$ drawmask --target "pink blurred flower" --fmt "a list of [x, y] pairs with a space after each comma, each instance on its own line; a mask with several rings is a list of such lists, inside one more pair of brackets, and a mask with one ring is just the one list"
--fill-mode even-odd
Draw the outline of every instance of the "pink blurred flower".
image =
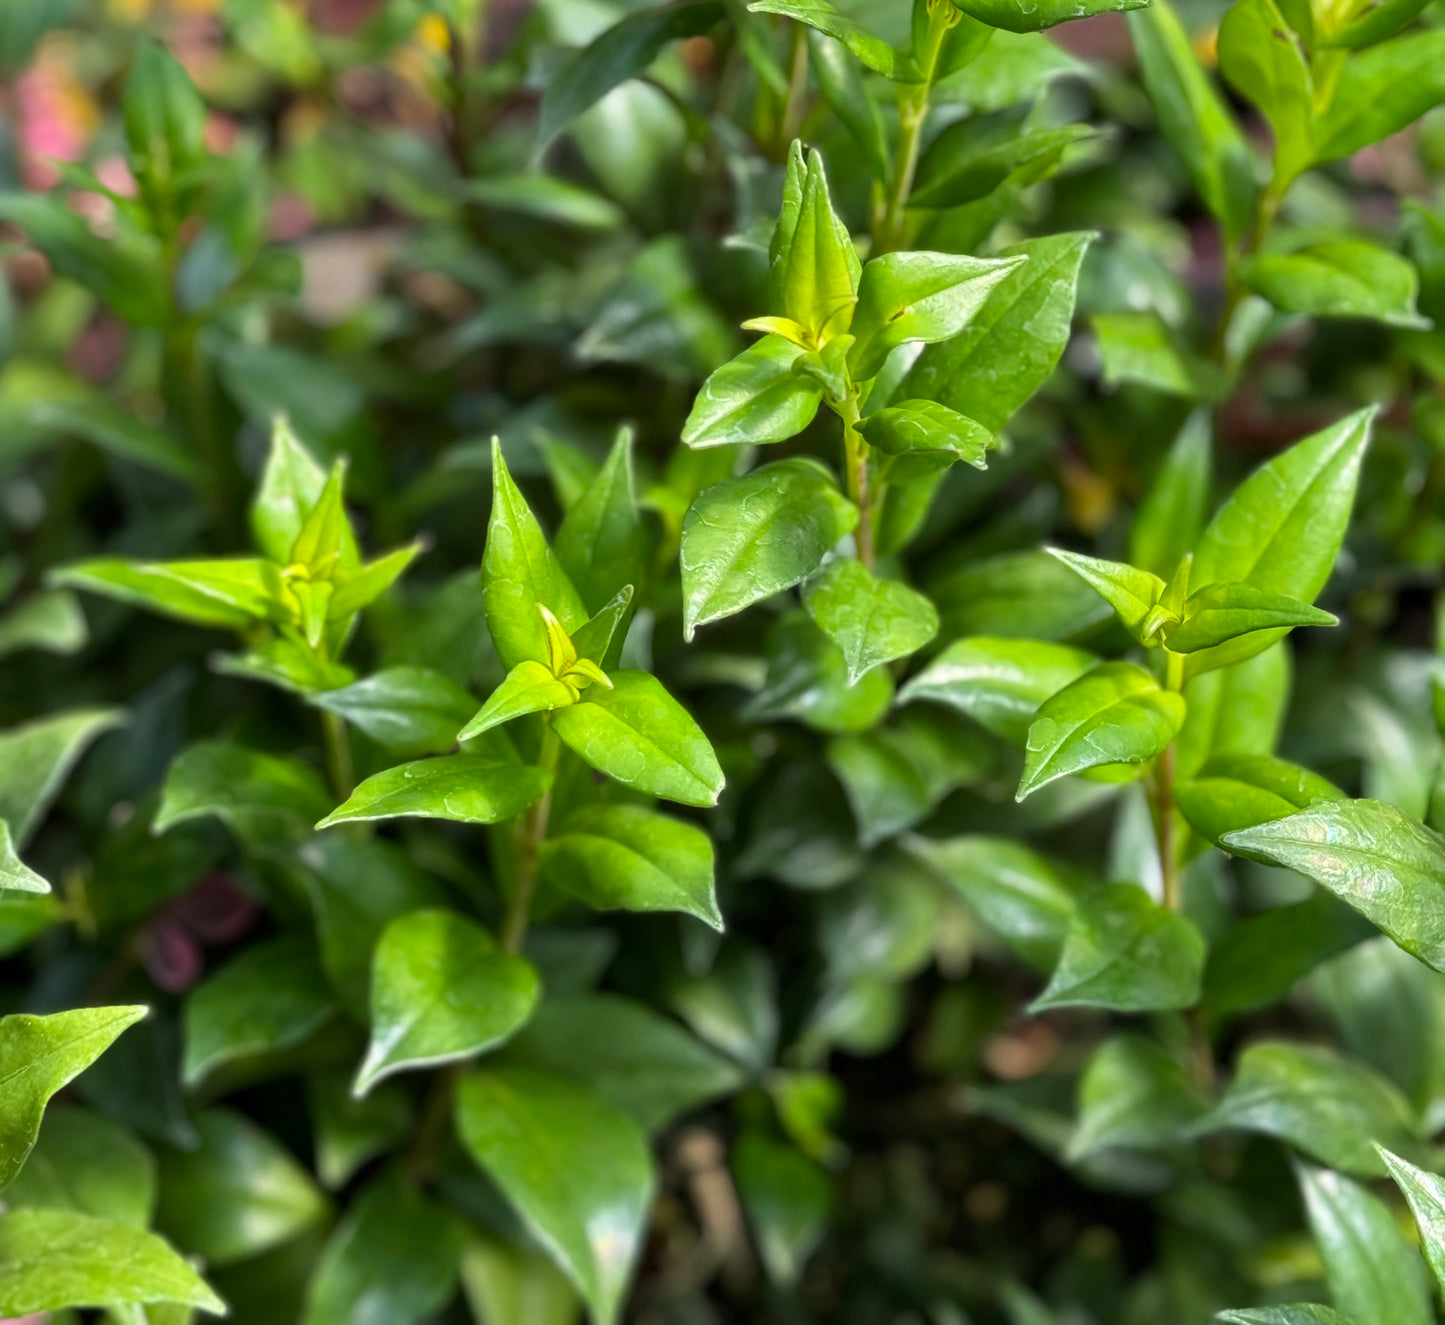
[[60, 177], [54, 162], [80, 160], [98, 121], [95, 104], [72, 70], [67, 47], [53, 44], [45, 46], [31, 66], [17, 81], [15, 89], [16, 116], [23, 177], [28, 187], [39, 190], [52, 188]]

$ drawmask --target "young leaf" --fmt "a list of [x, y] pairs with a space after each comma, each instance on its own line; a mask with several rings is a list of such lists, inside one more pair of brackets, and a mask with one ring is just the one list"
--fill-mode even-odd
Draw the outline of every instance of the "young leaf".
[[593, 662], [606, 669], [613, 669], [617, 666], [625, 640], [634, 596], [634, 587], [628, 584], [571, 636], [578, 656]]
[[861, 563], [851, 558], [837, 558], [810, 581], [803, 594], [804, 606], [817, 625], [840, 647], [848, 665], [848, 680], [851, 685], [872, 668], [915, 653], [933, 638], [938, 628], [938, 616], [928, 599], [900, 582], [878, 578]]
[[133, 1226], [60, 1209], [24, 1209], [10, 1212], [0, 1219], [0, 1312], [13, 1319], [80, 1306], [119, 1307], [133, 1303], [176, 1303], [223, 1316], [227, 1308], [190, 1265], [159, 1236]]
[[[1256, 188], [1252, 155], [1231, 111], [1202, 67], [1186, 32], [1166, 0], [1154, 0], [1148, 7], [1129, 14], [1128, 25], [1146, 89], [1158, 115], [1159, 127], [1190, 174], [1201, 199], [1232, 237], [1241, 236], [1248, 226]], [[1136, 555], [1133, 560], [1163, 574], [1173, 568], [1144, 563]]]
[[180, 62], [159, 42], [143, 41], [138, 45], [125, 88], [122, 108], [131, 167], [145, 189], [164, 192], [174, 188], [203, 163], [207, 154], [205, 139], [206, 105]]
[[327, 472], [300, 441], [286, 419], [279, 416], [273, 424], [269, 453], [249, 511], [250, 528], [257, 547], [267, 559], [280, 564], [288, 563], [292, 548], [308, 514], [319, 502], [327, 482]]
[[549, 667], [539, 662], [525, 660], [515, 665], [486, 702], [455, 736], [453, 740], [468, 740], [518, 717], [533, 713], [548, 712], [577, 703], [578, 693], [552, 673]]
[[1029, 261], [1006, 275], [990, 293], [979, 312], [958, 336], [926, 348], [895, 394], [935, 401], [980, 423], [991, 432], [1000, 432], [1014, 412], [1050, 377], [1068, 342], [1080, 267], [1085, 251], [1095, 237], [1091, 231], [1043, 236], [1001, 249], [1000, 258], [1025, 256]]
[[978, 637], [954, 642], [904, 685], [898, 696], [900, 705], [923, 699], [946, 705], [972, 718], [990, 732], [1022, 747], [1039, 706], [1099, 663], [1097, 657], [1082, 650], [1041, 641]]
[[1350, 56], [1345, 60], [1331, 102], [1316, 125], [1315, 160], [1322, 162], [1346, 156], [1396, 134], [1445, 99], [1445, 32], [1434, 28], [1404, 35]]
[[1209, 761], [1190, 781], [1177, 785], [1175, 793], [1176, 803], [1191, 827], [1211, 842], [1222, 847], [1225, 835], [1286, 817], [1320, 803], [1345, 801], [1345, 794], [1326, 779], [1298, 766], [1268, 755], [1222, 755]]
[[1106, 1149], [1157, 1150], [1175, 1147], [1186, 1139], [1188, 1129], [1204, 1110], [1204, 1097], [1176, 1058], [1140, 1034], [1120, 1034], [1105, 1041], [1093, 1055], [1078, 1084], [1078, 1124], [1066, 1153], [1073, 1163]]
[[690, 507], [683, 527], [680, 557], [683, 593], [685, 638], [691, 640], [698, 626], [735, 614], [751, 604], [797, 584], [819, 566], [824, 555], [857, 524], [858, 509], [839, 493], [832, 476], [822, 464], [809, 458], [796, 458], [774, 463], [707, 489]]
[[935, 343], [953, 338], [977, 316], [991, 294], [1009, 274], [1029, 261], [1024, 253], [994, 260], [929, 252], [894, 252], [872, 259], [863, 269], [850, 330], [855, 339], [848, 359], [853, 380], [864, 381], [877, 375], [892, 350], [909, 342]]
[[306, 700], [315, 707], [340, 716], [388, 750], [401, 755], [439, 754], [455, 746], [459, 730], [476, 705], [469, 693], [440, 672], [424, 667], [401, 666], [386, 668], [340, 688], [309, 694]]
[[1268, 592], [1242, 582], [1218, 581], [1197, 591], [1186, 600], [1180, 624], [1164, 630], [1164, 643], [1174, 653], [1192, 654], [1262, 630], [1285, 630], [1299, 626], [1329, 626], [1338, 624], [1338, 617], [1287, 595]]
[[324, 812], [331, 799], [318, 772], [298, 762], [220, 741], [193, 744], [168, 769], [152, 831], [159, 833], [193, 819], [213, 815], [220, 818], [240, 837], [249, 842], [273, 842], [305, 835]]
[[556, 711], [552, 720], [560, 738], [592, 767], [645, 794], [705, 807], [714, 805], [723, 788], [723, 776], [710, 743], [687, 712], [650, 673], [624, 669], [612, 675], [613, 689], [589, 688], [580, 703]]
[[998, 443], [996, 437], [977, 422], [932, 401], [908, 400], [872, 413], [860, 424], [859, 430], [872, 448], [886, 455], [914, 457], [933, 460], [944, 466], [962, 460], [980, 470], [987, 467], [987, 453]]
[[723, 924], [714, 895], [713, 845], [705, 833], [693, 826], [635, 805], [587, 806], [570, 814], [558, 835], [550, 837], [541, 845], [540, 862], [544, 877], [561, 891], [598, 910], [679, 911], [694, 916], [721, 932]]
[[1228, 1310], [1219, 1313], [1215, 1318], [1224, 1325], [1355, 1325], [1345, 1317], [1328, 1307], [1312, 1304], [1292, 1304], [1288, 1305], [1240, 1310]]
[[1355, 240], [1323, 241], [1285, 253], [1266, 252], [1250, 258], [1241, 266], [1242, 281], [1282, 311], [1319, 317], [1364, 318], [1411, 329], [1427, 328], [1432, 324], [1416, 309], [1419, 281], [1413, 264], [1379, 245]]
[[631, 1121], [589, 1091], [559, 1077], [519, 1066], [470, 1073], [458, 1086], [457, 1124], [464, 1146], [498, 1186], [533, 1233], [586, 1299], [597, 1325], [615, 1325], [625, 1288], [640, 1246], [652, 1192], [651, 1162], [643, 1134]]
[[148, 1014], [145, 1006], [120, 1006], [82, 1009], [45, 1016], [16, 1014], [0, 1018], [0, 1188], [8, 1184], [19, 1171], [35, 1142], [48, 1099], [93, 1063], [124, 1030]]
[[8, 824], [0, 819], [0, 892], [9, 891], [43, 894], [51, 893], [51, 885], [21, 861], [15, 849]]
[[413, 816], [486, 824], [512, 818], [540, 799], [551, 783], [545, 770], [524, 765], [494, 748], [487, 751], [429, 759], [396, 766], [364, 780], [346, 801], [315, 824], [318, 829], [346, 822]]
[[1381, 1146], [1380, 1155], [1391, 1177], [1405, 1197], [1414, 1216], [1419, 1232], [1421, 1248], [1433, 1272], [1438, 1286], [1445, 1292], [1445, 1179], [1417, 1167]]
[[787, 440], [806, 428], [815, 416], [822, 400], [822, 389], [814, 379], [793, 371], [806, 350], [779, 335], [768, 334], [711, 374], [704, 383], [683, 426], [681, 441], [691, 448], [746, 444], [758, 445]]
[[1300, 1164], [1298, 1175], [1309, 1225], [1322, 1258], [1332, 1300], [1357, 1325], [1433, 1325], [1434, 1317], [1426, 1273], [1418, 1255], [1402, 1237], [1389, 1208], [1365, 1187], [1337, 1173]]
[[535, 518], [509, 472], [498, 439], [492, 439], [493, 501], [482, 567], [483, 613], [499, 658], [508, 669], [525, 660], [547, 661], [546, 633], [536, 605], [546, 606], [569, 633], [581, 627], [589, 617], [580, 597], [548, 545]]
[[1021, 800], [1044, 785], [1066, 775], [1101, 766], [1141, 763], [1161, 753], [1173, 739], [1184, 717], [1185, 705], [1181, 695], [1163, 690], [1151, 674], [1132, 663], [1112, 661], [1091, 670], [1042, 703], [1029, 729], [1024, 768], [1016, 799]]
[[866, 67], [893, 80], [906, 83], [918, 80], [919, 72], [911, 59], [893, 48], [834, 7], [828, 0], [754, 0], [748, 6], [749, 12], [784, 14], [839, 41]]
[[1195, 1126], [1200, 1134], [1226, 1130], [1242, 1130], [1273, 1136], [1337, 1170], [1362, 1176], [1379, 1176], [1386, 1170], [1372, 1143], [1411, 1153], [1415, 1148], [1417, 1124], [1410, 1106], [1393, 1084], [1361, 1063], [1320, 1047], [1278, 1042], [1253, 1043], [1241, 1056], [1234, 1079], [1218, 1105]]
[[1030, 1012], [1068, 1006], [1093, 1006], [1131, 1012], [1168, 1010], [1189, 1007], [1198, 1001], [1206, 950], [1203, 938], [1188, 919], [1154, 903], [1142, 889], [1130, 884], [1107, 884], [1085, 891], [1071, 918], [1058, 964], [1045, 990], [1030, 1004]]
[[471, 1058], [506, 1041], [526, 1022], [536, 1004], [540, 988], [537, 973], [524, 958], [500, 951], [488, 932], [455, 911], [417, 910], [394, 920], [382, 934], [374, 953], [371, 992], [371, 1038], [352, 1090], [360, 1098], [388, 1075]]
[[1275, 188], [1284, 187], [1311, 164], [1314, 158], [1314, 87], [1307, 56], [1300, 40], [1273, 0], [1239, 0], [1226, 14], [1218, 33], [1218, 60], [1223, 77], [1260, 110], [1272, 126], [1275, 139]]
[[1152, 643], [1141, 629], [1165, 590], [1165, 583], [1159, 576], [1123, 563], [1109, 561], [1055, 548], [1046, 548], [1048, 552], [1076, 573], [1108, 602], [1126, 628], [1142, 643]]
[[14, 849], [22, 851], [72, 769], [93, 739], [124, 720], [120, 709], [82, 708], [42, 718], [0, 733], [0, 820], [8, 825]]
[[[794, 337], [808, 350], [821, 350], [832, 338], [847, 330], [858, 291], [860, 264], [850, 233], [833, 208], [822, 158], [817, 152], [804, 153], [796, 142], [790, 154], [784, 204], [771, 245], [770, 258], [775, 295], [781, 295], [782, 322], [794, 329]], [[777, 319], [763, 319], [765, 325]]]
[[[1210, 492], [1211, 458], [1211, 428], [1209, 411], [1200, 409], [1190, 414], [1158, 469], [1148, 493], [1136, 514], [1130, 536], [1129, 562], [1162, 577], [1172, 575], [1182, 558], [1193, 549], [1203, 530]], [[1160, 10], [1161, 0], [1157, 0], [1144, 14], [1153, 14]]]
[[201, 626], [243, 630], [272, 617], [278, 609], [277, 567], [258, 558], [240, 558], [152, 563], [106, 558], [82, 562], [54, 570], [46, 577], [49, 585], [86, 590]]
[[592, 484], [570, 508], [556, 537], [555, 554], [590, 612], [600, 611], [624, 586], [641, 584], [646, 563], [648, 535], [637, 505], [633, 473], [631, 428], [620, 429], [607, 461]]
[[1224, 835], [1222, 846], [1304, 873], [1362, 914], [1409, 953], [1438, 970], [1445, 970], [1445, 914], [1440, 903], [1445, 896], [1445, 845], [1435, 833], [1391, 805], [1372, 799], [1318, 804], [1286, 817]]

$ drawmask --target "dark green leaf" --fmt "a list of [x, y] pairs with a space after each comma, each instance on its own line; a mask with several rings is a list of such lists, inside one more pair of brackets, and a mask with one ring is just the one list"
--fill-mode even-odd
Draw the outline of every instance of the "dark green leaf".
[[83, 708], [42, 718], [0, 733], [0, 820], [8, 825], [13, 847], [22, 851], [72, 769], [93, 739], [123, 721], [122, 711], [108, 708]]
[[158, 833], [190, 820], [212, 815], [219, 817], [242, 839], [263, 844], [306, 835], [331, 802], [320, 774], [306, 764], [220, 741], [192, 745], [169, 767], [152, 830]]
[[589, 611], [601, 611], [626, 585], [640, 585], [646, 566], [648, 538], [636, 500], [632, 463], [632, 430], [621, 430], [600, 473], [568, 511], [556, 538], [556, 555]]
[[823, 1238], [833, 1199], [833, 1184], [826, 1170], [791, 1146], [775, 1141], [761, 1132], [746, 1131], [732, 1147], [731, 1170], [762, 1261], [773, 1280], [784, 1285], [793, 1283]]
[[859, 732], [872, 726], [888, 708], [893, 696], [893, 680], [887, 668], [873, 668], [854, 683], [848, 681], [848, 664], [841, 649], [820, 630], [804, 612], [788, 613], [770, 629], [767, 640], [768, 668], [763, 684], [743, 712], [748, 720], [761, 721], [792, 717], [821, 732]]
[[1320, 242], [1288, 252], [1267, 252], [1251, 258], [1242, 265], [1241, 277], [1248, 286], [1283, 311], [1319, 317], [1375, 319], [1388, 325], [1419, 329], [1431, 324], [1416, 311], [1419, 279], [1411, 262], [1378, 245], [1352, 239]]
[[1120, 1034], [1104, 1042], [1094, 1054], [1079, 1081], [1077, 1128], [1068, 1146], [1068, 1157], [1075, 1162], [1106, 1149], [1150, 1150], [1167, 1149], [1179, 1145], [1206, 1105], [1203, 1096], [1179, 1061], [1143, 1035]]
[[[1209, 413], [1201, 408], [1190, 415], [1167, 453], [1134, 520], [1129, 543], [1129, 561], [1164, 578], [1172, 575], [1183, 556], [1193, 549], [1203, 529], [1210, 492], [1211, 457], [1211, 430]], [[1152, 14], [1160, 10], [1158, 0], [1144, 13]]]
[[784, 14], [839, 41], [865, 66], [896, 81], [907, 82], [918, 80], [919, 72], [911, 59], [893, 48], [837, 9], [827, 0], [755, 0], [748, 6], [749, 12]]
[[975, 116], [946, 127], [933, 141], [919, 163], [917, 182], [909, 200], [910, 206], [925, 208], [950, 208], [970, 203], [986, 196], [1013, 176], [1028, 184], [1047, 176], [1070, 146], [1094, 136], [1096, 131], [1086, 125], [1072, 124], [1030, 129], [1023, 125], [1027, 104], [989, 116]]
[[212, 560], [152, 563], [103, 558], [59, 568], [48, 575], [49, 584], [87, 590], [198, 625], [243, 630], [271, 617], [278, 609], [279, 580], [276, 567], [257, 558], [233, 558]]
[[1193, 829], [1219, 847], [1224, 835], [1288, 816], [1320, 803], [1346, 800], [1344, 793], [1326, 780], [1294, 764], [1267, 755], [1223, 755], [1209, 761], [1192, 779], [1176, 788], [1176, 802]]
[[805, 607], [816, 624], [839, 646], [848, 665], [848, 678], [850, 685], [876, 666], [906, 657], [923, 647], [937, 633], [938, 616], [928, 599], [898, 581], [880, 579], [858, 561], [850, 558], [837, 558], [808, 583], [803, 596]]

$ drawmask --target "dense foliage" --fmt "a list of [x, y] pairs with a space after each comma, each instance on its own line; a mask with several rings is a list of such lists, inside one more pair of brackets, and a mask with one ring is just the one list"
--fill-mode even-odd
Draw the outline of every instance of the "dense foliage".
[[0, 236], [0, 1316], [171, 1325], [225, 1310], [242, 1325], [833, 1323], [863, 1325], [1431, 1325], [1445, 1281], [1445, 824], [1445, 188], [1445, 11], [1416, 0], [679, 0], [16, 0], [0, 7]]

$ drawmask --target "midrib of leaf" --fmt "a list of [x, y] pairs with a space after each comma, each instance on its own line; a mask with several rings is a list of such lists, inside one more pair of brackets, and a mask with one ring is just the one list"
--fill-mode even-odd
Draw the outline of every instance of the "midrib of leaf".
[[134, 1024], [136, 1018], [128, 1019], [122, 1016], [117, 1016], [47, 1051], [36, 1058], [31, 1059], [0, 1077], [0, 1091], [24, 1075], [36, 1072], [41, 1067], [50, 1063], [68, 1050], [79, 1049], [97, 1039], [103, 1039], [107, 1031], [118, 1023]]

